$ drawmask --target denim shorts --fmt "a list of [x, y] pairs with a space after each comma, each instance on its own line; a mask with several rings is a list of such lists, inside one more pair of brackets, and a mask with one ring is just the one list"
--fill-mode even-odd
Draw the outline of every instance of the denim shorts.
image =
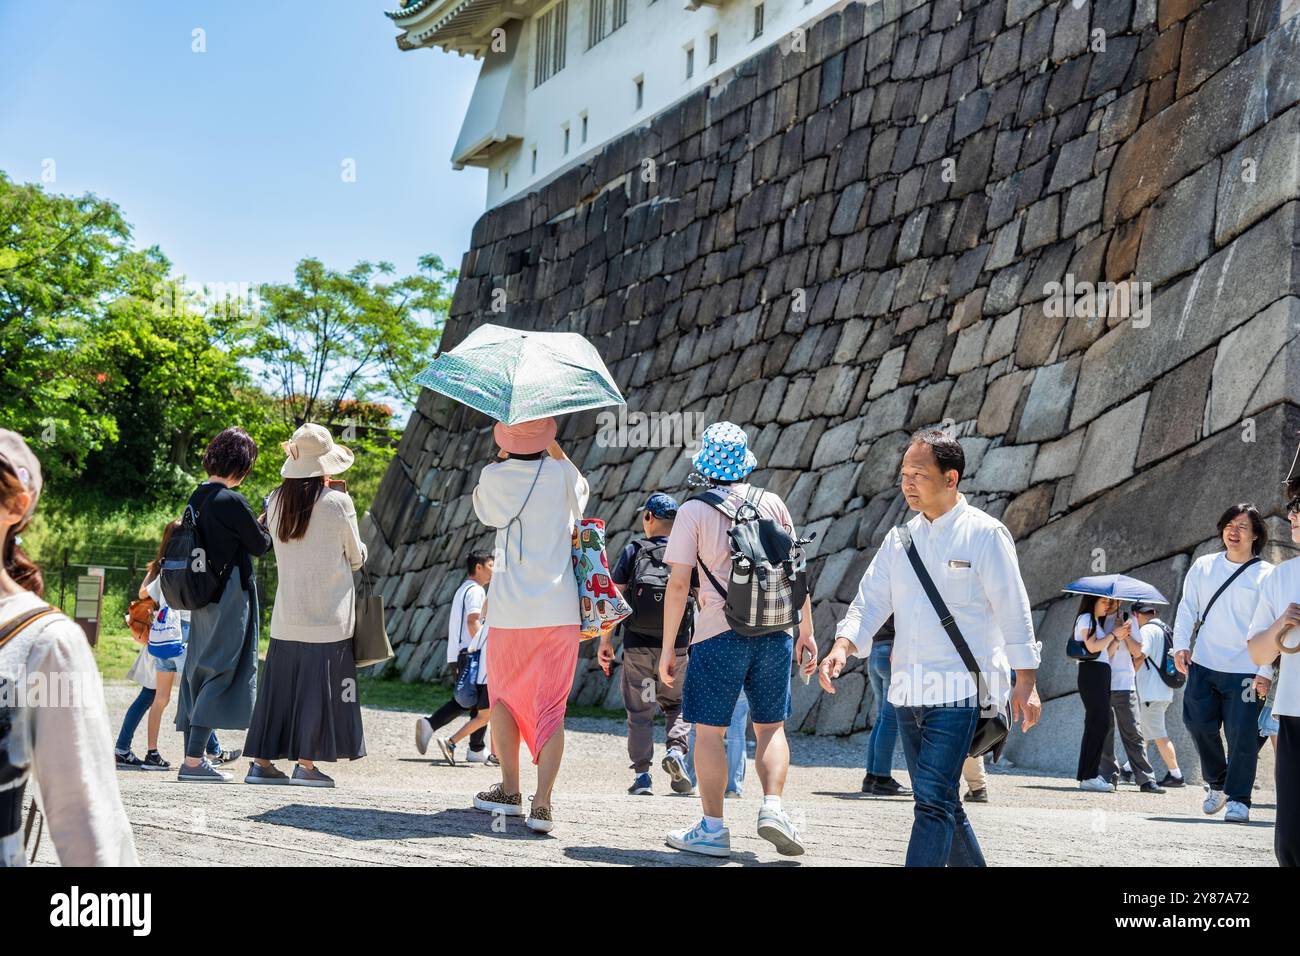
[[178, 673], [184, 670], [185, 653], [183, 652], [175, 657], [167, 658], [152, 657], [152, 659], [158, 671]]
[[790, 633], [779, 632], [757, 637], [745, 637], [730, 630], [691, 645], [683, 693], [682, 716], [686, 722], [721, 727], [728, 727], [742, 688], [749, 702], [753, 722], [757, 724], [781, 723], [789, 716], [791, 705], [790, 687], [794, 640]]

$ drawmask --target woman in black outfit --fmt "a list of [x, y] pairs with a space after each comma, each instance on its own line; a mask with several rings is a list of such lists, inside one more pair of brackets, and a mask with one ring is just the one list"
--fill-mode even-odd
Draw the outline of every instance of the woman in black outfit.
[[225, 429], [210, 442], [203, 460], [209, 478], [188, 499], [197, 514], [196, 523], [209, 565], [218, 571], [223, 585], [209, 605], [192, 611], [190, 636], [181, 684], [176, 725], [185, 738], [185, 759], [177, 775], [180, 781], [226, 783], [233, 778], [212, 766], [203, 753], [212, 729], [248, 729], [256, 690], [259, 618], [251, 558], [266, 554], [272, 547], [271, 534], [235, 489], [251, 471], [259, 453], [255, 442], [241, 427]]
[[1113, 715], [1111, 708], [1111, 672], [1109, 657], [1117, 638], [1113, 631], [1106, 631], [1107, 618], [1117, 609], [1118, 603], [1109, 598], [1087, 595], [1081, 601], [1072, 640], [1081, 641], [1089, 652], [1100, 654], [1095, 660], [1078, 661], [1078, 689], [1085, 716], [1076, 777], [1081, 789], [1109, 792], [1114, 789], [1113, 784], [1100, 776], [1101, 759]]

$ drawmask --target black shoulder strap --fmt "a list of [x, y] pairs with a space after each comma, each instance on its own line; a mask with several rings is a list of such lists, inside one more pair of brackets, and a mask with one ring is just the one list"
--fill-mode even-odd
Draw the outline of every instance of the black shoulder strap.
[[977, 685], [977, 691], [982, 701], [984, 697], [984, 682], [981, 669], [918, 553], [910, 532], [905, 524], [897, 527], [900, 540], [915, 572], [941, 624]]
[[1212, 607], [1220, 596], [1236, 579], [1240, 575], [1253, 565], [1259, 562], [1260, 558], [1256, 556], [1244, 563], [1226, 579], [1224, 583], [1218, 588], [1209, 601], [1204, 611], [1200, 614], [1198, 624], [1203, 623]]

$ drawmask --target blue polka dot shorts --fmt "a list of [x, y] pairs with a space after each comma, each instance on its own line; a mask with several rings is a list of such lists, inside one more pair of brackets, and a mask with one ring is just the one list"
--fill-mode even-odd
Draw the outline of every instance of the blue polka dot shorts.
[[758, 637], [749, 637], [727, 631], [691, 646], [683, 693], [682, 717], [686, 722], [723, 727], [728, 726], [742, 688], [749, 701], [752, 719], [756, 724], [780, 723], [789, 716], [791, 703], [790, 688], [794, 640], [790, 633], [780, 632]]

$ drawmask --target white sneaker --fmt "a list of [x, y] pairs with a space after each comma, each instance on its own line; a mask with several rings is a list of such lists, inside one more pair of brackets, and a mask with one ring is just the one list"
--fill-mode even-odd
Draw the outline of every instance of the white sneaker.
[[1203, 810], [1206, 815], [1213, 815], [1222, 810], [1227, 802], [1226, 792], [1217, 790], [1209, 789], [1203, 804]]
[[456, 745], [452, 743], [449, 737], [438, 737], [436, 742], [444, 757], [448, 764], [454, 766], [456, 765]]
[[1237, 801], [1229, 801], [1226, 805], [1225, 821], [1232, 823], [1248, 823], [1250, 818], [1249, 815], [1249, 806]]
[[1100, 775], [1096, 777], [1085, 780], [1079, 782], [1079, 789], [1092, 792], [1114, 792], [1114, 785], [1108, 780]]
[[715, 857], [726, 857], [730, 855], [730, 838], [729, 829], [725, 827], [715, 832], [706, 832], [702, 820], [693, 827], [668, 834], [666, 841], [668, 846], [684, 851]]
[[478, 751], [470, 750], [465, 754], [465, 763], [487, 763], [489, 750], [485, 749]]
[[805, 851], [797, 830], [783, 809], [774, 809], [764, 806], [759, 812], [757, 829], [758, 835], [772, 843], [780, 854], [790, 856], [802, 855]]
[[432, 726], [427, 717], [421, 717], [417, 719], [415, 726], [415, 742], [418, 753], [422, 755], [426, 754], [429, 742], [433, 735], [434, 731]]

